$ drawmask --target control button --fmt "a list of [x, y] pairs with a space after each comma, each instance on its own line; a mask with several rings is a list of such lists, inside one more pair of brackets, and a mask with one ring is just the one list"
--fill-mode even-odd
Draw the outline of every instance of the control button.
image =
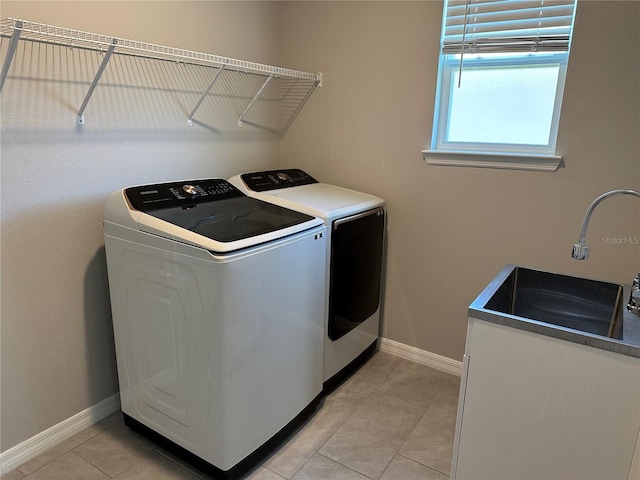
[[193, 198], [193, 197], [197, 196], [198, 192], [198, 190], [196, 186], [192, 185], [183, 185], [182, 188], [183, 192], [187, 194], [189, 196]]
[[286, 173], [280, 172], [276, 174], [278, 175], [277, 176], [280, 180], [285, 181], [290, 180], [290, 178]]

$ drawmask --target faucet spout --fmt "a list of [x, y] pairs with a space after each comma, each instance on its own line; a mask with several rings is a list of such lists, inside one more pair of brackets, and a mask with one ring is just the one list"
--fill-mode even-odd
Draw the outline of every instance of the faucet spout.
[[589, 247], [586, 243], [586, 234], [590, 218], [596, 206], [606, 199], [618, 195], [626, 194], [640, 198], [640, 192], [638, 191], [627, 189], [617, 189], [605, 193], [596, 198], [589, 207], [585, 215], [582, 226], [578, 243], [573, 246], [572, 252], [572, 256], [574, 259], [581, 260], [587, 259], [589, 255]]

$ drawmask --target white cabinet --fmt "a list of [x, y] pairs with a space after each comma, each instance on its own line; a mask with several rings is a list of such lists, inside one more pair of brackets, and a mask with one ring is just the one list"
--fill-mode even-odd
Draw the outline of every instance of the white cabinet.
[[[452, 469], [452, 479], [494, 480], [557, 479], [626, 479], [631, 475], [630, 470], [640, 426], [640, 358], [624, 355], [470, 317], [469, 322]], [[633, 468], [638, 469], [638, 458]]]

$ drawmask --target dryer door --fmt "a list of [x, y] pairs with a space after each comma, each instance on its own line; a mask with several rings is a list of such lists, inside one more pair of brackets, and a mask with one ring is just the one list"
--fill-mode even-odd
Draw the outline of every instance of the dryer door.
[[366, 320], [376, 312], [379, 306], [382, 268], [383, 244], [385, 224], [385, 212], [382, 207], [333, 221], [331, 247], [331, 270], [328, 333], [331, 340], [335, 341]]

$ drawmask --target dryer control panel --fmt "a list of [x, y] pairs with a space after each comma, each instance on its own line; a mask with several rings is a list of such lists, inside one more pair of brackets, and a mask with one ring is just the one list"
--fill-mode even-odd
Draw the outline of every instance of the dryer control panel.
[[244, 196], [245, 195], [224, 179], [201, 179], [141, 186], [126, 188], [125, 194], [129, 202], [134, 209], [145, 212], [154, 210], [177, 207], [187, 207], [202, 203]]
[[278, 189], [298, 186], [311, 184], [319, 182], [305, 172], [299, 169], [285, 169], [283, 170], [274, 170], [242, 174], [241, 178], [249, 190], [256, 192], [260, 192]]

